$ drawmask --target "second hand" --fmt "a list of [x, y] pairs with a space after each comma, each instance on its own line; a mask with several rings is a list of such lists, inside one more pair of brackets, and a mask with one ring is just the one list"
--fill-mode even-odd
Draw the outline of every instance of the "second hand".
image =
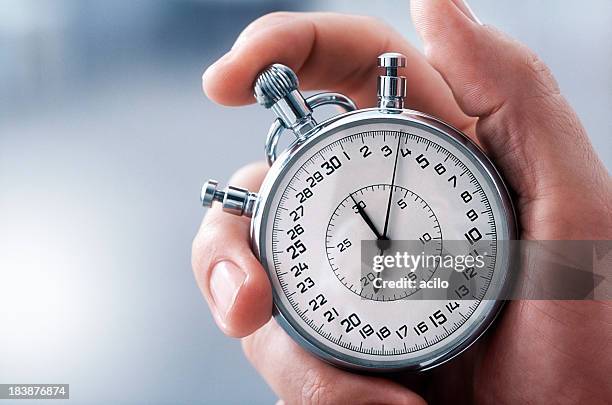
[[399, 152], [401, 137], [402, 136], [398, 135], [398, 142], [396, 150], [396, 154], [394, 163], [392, 176], [391, 187], [388, 200], [387, 209], [385, 219], [383, 234], [383, 240], [389, 240], [387, 236], [389, 220], [390, 217], [391, 205], [393, 193], [395, 186], [395, 182]]
[[[398, 135], [398, 141], [396, 149], [395, 159], [393, 169], [392, 178], [387, 207], [385, 218], [384, 228], [383, 233], [381, 238], [378, 238], [378, 246], [380, 250], [379, 255], [382, 256], [385, 250], [389, 248], [390, 244], [390, 240], [387, 235], [390, 216], [391, 206], [393, 193], [395, 186], [395, 182], [401, 139], [401, 135]], [[374, 286], [373, 289], [376, 294], [381, 289]], [[382, 270], [380, 274], [381, 282], [382, 280]]]

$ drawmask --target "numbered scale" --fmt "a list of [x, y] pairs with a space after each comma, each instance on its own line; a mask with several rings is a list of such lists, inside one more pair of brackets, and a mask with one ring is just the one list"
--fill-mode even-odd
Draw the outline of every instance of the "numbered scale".
[[[424, 370], [440, 364], [459, 354], [483, 334], [501, 308], [502, 301], [491, 298], [490, 290], [501, 291], [508, 282], [511, 265], [510, 253], [499, 241], [516, 239], [516, 226], [511, 201], [506, 188], [497, 171], [481, 150], [459, 131], [431, 116], [403, 108], [407, 80], [397, 72], [406, 65], [405, 56], [388, 52], [378, 57], [378, 65], [386, 71], [378, 80], [378, 104], [376, 108], [357, 110], [350, 98], [338, 93], [321, 93], [305, 99], [298, 90], [298, 80], [292, 69], [276, 63], [261, 73], [255, 84], [255, 97], [260, 104], [272, 110], [278, 117], [270, 129], [266, 143], [266, 155], [271, 167], [258, 194], [231, 185], [220, 191], [217, 182], [210, 180], [203, 186], [201, 197], [204, 207], [219, 201], [226, 212], [252, 217], [251, 235], [253, 250], [268, 273], [273, 290], [275, 318], [288, 334], [304, 347], [322, 359], [339, 366], [370, 371]], [[472, 274], [486, 281], [484, 288], [472, 292], [466, 283], [455, 290], [458, 299], [430, 300], [409, 300], [412, 290], [388, 288], [375, 285], [373, 275], [363, 271], [361, 249], [363, 240], [391, 243], [401, 240], [420, 241], [428, 252], [441, 253], [445, 241], [487, 241], [493, 253], [486, 258], [486, 266]], [[339, 106], [347, 111], [318, 124], [312, 116], [312, 110], [327, 103]], [[296, 135], [295, 141], [277, 157], [276, 150], [279, 137], [287, 128]], [[429, 280], [434, 274], [417, 272], [414, 278]]]

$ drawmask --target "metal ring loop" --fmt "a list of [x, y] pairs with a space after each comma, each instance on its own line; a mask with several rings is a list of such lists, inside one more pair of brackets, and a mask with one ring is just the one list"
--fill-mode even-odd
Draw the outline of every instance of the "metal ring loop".
[[[306, 102], [311, 110], [324, 105], [337, 105], [347, 112], [352, 111], [357, 109], [355, 103], [348, 97], [340, 93], [327, 92], [316, 94], [307, 98]], [[280, 136], [284, 129], [286, 129], [282, 124], [281, 120], [277, 118], [271, 126], [266, 137], [265, 152], [268, 164], [271, 166], [276, 159], [276, 150]]]
[[325, 93], [319, 93], [307, 98], [306, 102], [312, 110], [320, 106], [327, 105], [331, 104], [340, 106], [342, 108], [347, 112], [352, 111], [357, 109], [357, 107], [353, 101], [349, 98], [341, 93], [336, 93], [329, 92]]
[[277, 118], [273, 123], [270, 128], [267, 135], [266, 139], [265, 148], [265, 152], [268, 163], [271, 167], [276, 159], [276, 149], [281, 133], [285, 129], [282, 125], [281, 121]]

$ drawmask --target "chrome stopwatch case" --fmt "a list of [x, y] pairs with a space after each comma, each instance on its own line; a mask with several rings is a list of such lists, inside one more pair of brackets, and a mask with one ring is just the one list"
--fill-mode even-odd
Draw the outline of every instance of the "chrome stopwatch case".
[[[386, 71], [378, 79], [378, 105], [374, 108], [358, 110], [349, 98], [339, 93], [323, 93], [304, 99], [299, 91], [297, 76], [286, 66], [274, 64], [260, 74], [254, 87], [257, 101], [278, 115], [267, 136], [266, 155], [271, 167], [258, 193], [230, 186], [221, 191], [212, 179], [201, 189], [204, 207], [218, 200], [229, 213], [252, 216], [251, 237], [253, 250], [266, 270], [272, 285], [276, 320], [294, 340], [319, 357], [338, 366], [371, 371], [424, 370], [440, 364], [462, 352], [485, 332], [503, 305], [499, 293], [507, 286], [513, 265], [508, 246], [501, 242], [516, 239], [516, 227], [511, 200], [501, 177], [483, 152], [459, 131], [433, 117], [403, 108], [407, 80], [398, 73], [406, 64], [404, 55], [390, 53], [379, 56], [378, 65]], [[470, 245], [484, 242], [489, 251], [480, 268], [462, 272], [461, 277], [474, 277], [481, 281], [475, 290], [469, 282], [435, 298], [415, 299], [425, 288], [438, 288], [433, 281], [445, 270], [436, 265], [400, 269], [400, 241], [414, 241], [419, 248], [415, 255], [443, 256], [455, 241], [464, 241], [471, 256], [478, 252]], [[335, 104], [347, 111], [317, 124], [311, 110], [325, 104]], [[294, 143], [277, 157], [276, 149], [280, 134], [288, 129], [296, 135]]]

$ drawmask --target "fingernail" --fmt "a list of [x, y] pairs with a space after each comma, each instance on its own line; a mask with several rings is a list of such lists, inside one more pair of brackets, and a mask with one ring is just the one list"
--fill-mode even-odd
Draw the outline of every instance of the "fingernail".
[[210, 278], [210, 287], [212, 296], [216, 310], [221, 320], [224, 320], [234, 304], [239, 291], [246, 278], [246, 274], [236, 265], [229, 261], [220, 261], [213, 267]]
[[480, 25], [484, 25], [483, 24], [480, 20], [475, 14], [472, 9], [469, 5], [466, 0], [452, 0], [455, 5], [469, 18], [473, 21]]

